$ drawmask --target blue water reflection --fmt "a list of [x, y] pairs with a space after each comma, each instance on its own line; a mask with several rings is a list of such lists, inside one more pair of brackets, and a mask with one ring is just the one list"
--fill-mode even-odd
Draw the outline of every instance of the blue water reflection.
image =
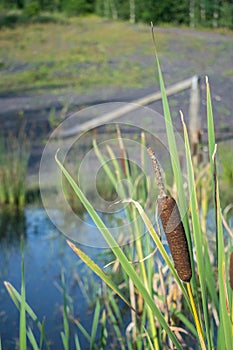
[[[26, 294], [27, 301], [38, 317], [40, 321], [46, 316], [46, 334], [51, 343], [51, 349], [62, 349], [60, 333], [63, 329], [62, 310], [61, 271], [64, 270], [67, 289], [67, 294], [71, 295], [74, 312], [75, 317], [79, 319], [84, 326], [88, 329], [92, 320], [92, 311], [90, 311], [90, 305], [84, 297], [79, 285], [78, 280], [90, 280], [90, 286], [86, 285], [86, 295], [94, 304], [96, 289], [99, 283], [97, 277], [93, 276], [87, 268], [80, 261], [67, 244], [64, 236], [60, 234], [50, 221], [45, 211], [41, 208], [29, 207], [12, 222], [12, 213], [7, 217], [0, 216], [1, 223], [0, 227], [5, 230], [0, 236], [0, 334], [4, 350], [13, 350], [17, 341], [19, 330], [19, 313], [9, 296], [4, 286], [3, 281], [8, 280], [19, 292], [21, 284], [21, 259], [20, 236], [23, 236], [25, 241], [25, 260]], [[98, 249], [82, 247], [85, 252], [96, 260], [100, 265], [104, 264], [103, 254], [108, 253], [102, 249]], [[36, 325], [30, 321], [30, 325], [37, 335]], [[85, 340], [81, 338], [82, 349], [85, 349]], [[75, 348], [71, 341], [71, 349]], [[71, 333], [75, 330], [71, 329]]]

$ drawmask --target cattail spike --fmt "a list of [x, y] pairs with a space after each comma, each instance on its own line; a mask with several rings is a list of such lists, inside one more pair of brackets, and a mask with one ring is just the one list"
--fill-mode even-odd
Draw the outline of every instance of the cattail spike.
[[166, 196], [164, 183], [162, 177], [159, 163], [153, 151], [150, 147], [147, 147], [148, 154], [150, 155], [152, 162], [155, 173], [155, 175], [158, 187], [159, 187], [160, 193], [159, 197], [163, 197]]
[[189, 282], [192, 276], [192, 272], [189, 252], [188, 245], [182, 221], [180, 215], [178, 207], [174, 198], [170, 196], [166, 196], [158, 199], [158, 211], [171, 253], [174, 263], [176, 269], [179, 276], [181, 280], [185, 282]]

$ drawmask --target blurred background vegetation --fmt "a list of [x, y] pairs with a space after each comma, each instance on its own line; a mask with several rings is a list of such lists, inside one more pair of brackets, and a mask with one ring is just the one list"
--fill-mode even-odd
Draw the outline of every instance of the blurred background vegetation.
[[[188, 25], [191, 27], [200, 27], [198, 26], [218, 28], [217, 27], [233, 28], [233, 4], [232, 0], [165, 0], [163, 1], [153, 0], [58, 0], [0, 0], [0, 26], [11, 24], [35, 18], [36, 17], [42, 21], [48, 20], [48, 15], [56, 13], [60, 14], [73, 15], [96, 14], [109, 19], [119, 19], [128, 20], [132, 23], [139, 22], [148, 22], [152, 21], [156, 24], [167, 23], [178, 25]], [[47, 12], [47, 16], [42, 15]]]

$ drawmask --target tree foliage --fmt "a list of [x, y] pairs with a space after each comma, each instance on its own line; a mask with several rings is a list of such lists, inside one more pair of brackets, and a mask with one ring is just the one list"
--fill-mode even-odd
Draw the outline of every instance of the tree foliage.
[[27, 16], [33, 16], [42, 11], [53, 12], [63, 12], [70, 16], [83, 15], [83, 14], [94, 13], [109, 19], [117, 19], [130, 20], [131, 23], [135, 22], [148, 22], [152, 21], [156, 24], [166, 23], [191, 25], [189, 26], [224, 27], [233, 28], [233, 1], [231, 0], [142, 0], [0, 0], [0, 11], [17, 9], [25, 11]]

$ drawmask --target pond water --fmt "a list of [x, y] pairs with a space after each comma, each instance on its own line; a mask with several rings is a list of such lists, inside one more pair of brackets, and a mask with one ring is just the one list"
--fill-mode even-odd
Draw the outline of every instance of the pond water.
[[[25, 244], [25, 263], [26, 297], [28, 303], [41, 321], [46, 317], [46, 334], [51, 343], [51, 349], [62, 349], [61, 337], [60, 333], [63, 329], [62, 309], [63, 301], [61, 286], [61, 272], [64, 271], [67, 291], [67, 295], [71, 296], [75, 317], [80, 320], [82, 324], [85, 328], [90, 330], [92, 319], [93, 306], [95, 301], [96, 293], [96, 287], [98, 287], [98, 281], [80, 261], [67, 244], [65, 238], [53, 225], [49, 219], [44, 209], [33, 207], [27, 207], [23, 213], [19, 213], [13, 216], [6, 212], [1, 214], [0, 225], [1, 232], [0, 245], [0, 334], [4, 350], [12, 350], [16, 348], [16, 344], [19, 332], [19, 313], [16, 307], [13, 303], [4, 286], [3, 281], [8, 280], [19, 292], [21, 284], [21, 250], [20, 237], [23, 236]], [[107, 250], [84, 247], [81, 248], [89, 255], [93, 257], [100, 265], [104, 263], [103, 254]], [[85, 349], [85, 340], [80, 336], [81, 349]], [[81, 290], [79, 283], [79, 279], [84, 282], [85, 290]], [[36, 325], [29, 322], [36, 334]], [[74, 345], [71, 340], [70, 349], [74, 349]], [[71, 328], [71, 338], [74, 331]]]

